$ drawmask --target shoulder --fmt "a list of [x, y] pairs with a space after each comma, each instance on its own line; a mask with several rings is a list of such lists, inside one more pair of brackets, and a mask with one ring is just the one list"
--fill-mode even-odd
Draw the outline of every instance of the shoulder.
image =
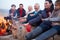
[[11, 9], [10, 8], [9, 13], [11, 13]]
[[33, 12], [32, 12], [27, 15], [33, 14], [35, 13]]
[[39, 12], [42, 12], [42, 10], [39, 10]]
[[25, 11], [25, 9], [22, 10]]
[[42, 12], [46, 12], [45, 8], [43, 11], [42, 9]]
[[40, 9], [38, 13], [41, 13], [43, 11], [41, 10]]
[[19, 12], [19, 8], [15, 10], [17, 11], [15, 12]]
[[41, 13], [46, 13], [46, 12], [45, 8], [44, 10], [41, 10]]

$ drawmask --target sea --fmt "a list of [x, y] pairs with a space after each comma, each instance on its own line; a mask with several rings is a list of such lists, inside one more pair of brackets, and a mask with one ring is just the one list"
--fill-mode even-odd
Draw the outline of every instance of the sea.
[[9, 10], [7, 9], [0, 9], [0, 15], [3, 16], [8, 16], [9, 14]]

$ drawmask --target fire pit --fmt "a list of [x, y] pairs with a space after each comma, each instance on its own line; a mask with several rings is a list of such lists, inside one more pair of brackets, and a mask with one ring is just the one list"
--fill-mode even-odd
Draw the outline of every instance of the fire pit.
[[10, 31], [11, 25], [11, 24], [10, 20], [3, 19], [5, 18], [2, 16], [0, 16], [0, 40], [10, 40], [8, 39], [12, 36], [11, 33], [11, 29]]
[[[6, 17], [8, 18], [4, 17], [6, 18], [2, 17], [1, 16], [0, 23], [0, 40], [24, 40], [26, 38], [24, 38], [26, 34], [26, 30], [24, 26], [18, 21], [20, 20], [15, 19], [15, 21], [12, 17], [12, 20], [6, 20], [10, 18]], [[17, 38], [18, 39], [15, 38], [16, 36]]]

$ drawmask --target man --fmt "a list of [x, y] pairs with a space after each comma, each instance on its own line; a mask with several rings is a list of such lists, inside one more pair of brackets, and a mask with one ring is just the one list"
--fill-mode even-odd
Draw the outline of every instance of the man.
[[18, 18], [23, 17], [26, 15], [26, 12], [23, 7], [23, 4], [19, 4], [19, 8], [17, 10], [17, 16]]

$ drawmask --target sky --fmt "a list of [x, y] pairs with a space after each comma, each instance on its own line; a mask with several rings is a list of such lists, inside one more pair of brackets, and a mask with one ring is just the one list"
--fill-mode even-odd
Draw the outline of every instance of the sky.
[[[31, 5], [34, 7], [35, 2], [36, 3], [39, 3], [40, 7], [40, 9], [44, 9], [44, 1], [46, 0], [0, 0], [0, 9], [10, 9], [10, 6], [13, 4], [17, 5], [16, 6], [16, 10], [18, 8], [20, 3], [22, 3], [24, 5], [24, 9], [27, 10], [28, 6]], [[54, 4], [54, 2], [57, 0], [52, 0]]]

